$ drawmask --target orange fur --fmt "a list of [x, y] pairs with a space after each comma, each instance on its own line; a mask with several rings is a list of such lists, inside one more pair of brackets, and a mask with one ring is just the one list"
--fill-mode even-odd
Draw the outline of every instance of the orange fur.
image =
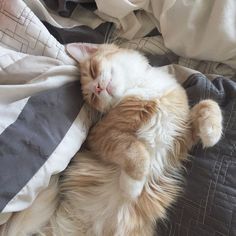
[[144, 144], [139, 140], [137, 138], [135, 133], [139, 129], [156, 113], [158, 108], [156, 101], [144, 101], [134, 97], [130, 97], [125, 99], [108, 113], [101, 121], [97, 123], [95, 127], [91, 129], [88, 138], [88, 142], [89, 148], [104, 160], [113, 163], [115, 163], [122, 167], [127, 173], [129, 175], [135, 179], [142, 179], [147, 174], [150, 160], [149, 155]]
[[200, 138], [202, 142], [204, 147], [209, 147], [214, 145], [220, 140], [222, 133], [222, 116], [221, 111], [218, 104], [215, 101], [208, 99], [201, 101], [193, 107], [191, 111], [192, 131], [192, 138], [194, 143], [198, 142]]
[[[130, 202], [126, 214], [131, 216], [127, 224], [122, 226], [124, 234], [128, 236], [147, 235], [152, 235], [156, 220], [165, 217], [166, 209], [174, 202], [181, 191], [180, 183], [181, 177], [180, 173], [182, 166], [182, 160], [186, 159], [188, 148], [188, 138], [190, 134], [190, 119], [187, 98], [183, 90], [181, 89], [165, 95], [161, 100], [163, 104], [159, 106], [159, 101], [144, 101], [133, 97], [124, 99], [118, 106], [110, 110], [91, 130], [87, 140], [89, 147], [96, 155], [86, 154], [86, 159], [83, 154], [78, 154], [74, 160], [72, 165], [65, 172], [62, 184], [63, 196], [69, 199], [71, 192], [76, 192], [84, 195], [83, 199], [90, 199], [97, 188], [106, 184], [110, 179], [118, 177], [120, 171], [119, 167], [124, 168], [130, 176], [138, 179], [147, 174], [148, 180], [140, 197], [135, 202]], [[145, 164], [150, 164], [148, 160], [147, 144], [137, 138], [136, 131], [139, 129], [155, 115], [162, 106], [170, 112], [174, 112], [181, 128], [176, 138], [173, 146], [166, 157], [166, 168], [164, 176], [157, 179], [149, 172], [149, 168], [145, 168]], [[104, 229], [104, 236], [116, 235], [117, 227], [113, 217], [106, 220], [107, 228]], [[101, 173], [96, 171], [102, 169]], [[102, 162], [98, 161], [102, 158]]]

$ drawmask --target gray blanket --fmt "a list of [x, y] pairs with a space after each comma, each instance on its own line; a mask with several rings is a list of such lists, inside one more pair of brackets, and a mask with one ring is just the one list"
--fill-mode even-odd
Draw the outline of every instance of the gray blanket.
[[214, 147], [209, 149], [202, 149], [201, 145], [197, 145], [191, 152], [191, 162], [188, 163], [185, 177], [186, 179], [185, 193], [179, 199], [175, 206], [169, 212], [169, 221], [162, 225], [158, 225], [157, 229], [158, 235], [169, 236], [193, 236], [198, 235], [204, 236], [217, 235], [232, 236], [236, 235], [236, 141], [236, 84], [235, 82], [221, 76], [214, 76], [211, 82], [204, 74], [197, 73], [190, 76], [183, 84], [187, 90], [190, 103], [193, 104], [204, 98], [211, 98], [218, 102], [223, 111], [224, 121], [224, 127], [223, 136], [219, 143]]

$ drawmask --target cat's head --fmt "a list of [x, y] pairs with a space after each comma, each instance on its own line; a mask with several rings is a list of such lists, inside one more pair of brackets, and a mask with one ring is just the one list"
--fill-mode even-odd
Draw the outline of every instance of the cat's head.
[[74, 43], [67, 45], [67, 51], [73, 58], [79, 62], [82, 90], [84, 98], [88, 104], [101, 112], [105, 112], [118, 103], [126, 94], [127, 90], [131, 89], [136, 86], [140, 82], [140, 78], [144, 76], [149, 65], [146, 58], [138, 52], [133, 50], [120, 48], [113, 44], [98, 45], [78, 43]]

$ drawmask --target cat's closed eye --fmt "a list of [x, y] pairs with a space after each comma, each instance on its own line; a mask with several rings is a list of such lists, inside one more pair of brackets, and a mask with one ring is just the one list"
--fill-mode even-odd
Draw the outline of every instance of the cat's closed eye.
[[90, 60], [90, 67], [89, 68], [91, 77], [94, 79], [96, 79], [96, 78], [98, 75], [98, 65], [96, 61], [92, 60]]

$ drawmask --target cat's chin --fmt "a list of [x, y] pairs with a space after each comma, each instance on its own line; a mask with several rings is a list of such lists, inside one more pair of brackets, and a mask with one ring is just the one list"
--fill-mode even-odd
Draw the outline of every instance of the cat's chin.
[[103, 113], [105, 113], [112, 108], [117, 104], [119, 100], [117, 96], [114, 94], [111, 95], [107, 92], [109, 91], [103, 91], [99, 96], [99, 104], [96, 105], [92, 104], [95, 109]]
[[112, 81], [110, 81], [107, 86], [106, 88], [106, 92], [112, 97], [113, 97], [113, 88], [111, 82]]
[[103, 105], [98, 106], [94, 106], [93, 104], [93, 108], [102, 113], [106, 113], [113, 107], [111, 103], [105, 103], [107, 104], [103, 103], [101, 104]]

